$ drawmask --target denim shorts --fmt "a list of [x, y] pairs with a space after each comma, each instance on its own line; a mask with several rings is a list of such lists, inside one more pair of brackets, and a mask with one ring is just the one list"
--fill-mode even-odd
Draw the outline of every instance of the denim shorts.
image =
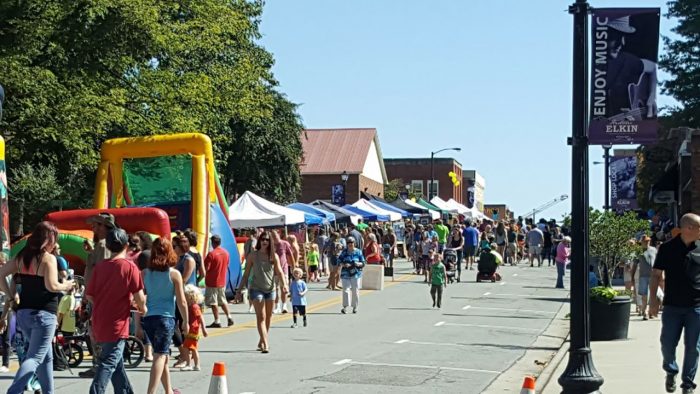
[[646, 296], [650, 293], [649, 292], [650, 277], [639, 277], [638, 287], [637, 292], [638, 295], [642, 296]]
[[274, 290], [270, 292], [266, 292], [258, 290], [253, 289], [249, 289], [249, 299], [253, 301], [273, 301], [276, 297], [276, 293]]
[[148, 316], [143, 319], [143, 327], [153, 347], [153, 352], [159, 354], [169, 354], [173, 334], [175, 326], [175, 320], [173, 317], [159, 316]]

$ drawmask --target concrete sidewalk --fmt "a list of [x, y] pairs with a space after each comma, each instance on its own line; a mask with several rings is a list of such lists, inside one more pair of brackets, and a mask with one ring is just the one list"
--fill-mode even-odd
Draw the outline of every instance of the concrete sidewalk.
[[[664, 384], [665, 374], [661, 367], [662, 361], [659, 339], [661, 326], [660, 318], [643, 322], [640, 317], [632, 315], [630, 321], [628, 340], [614, 341], [592, 342], [592, 351], [594, 364], [599, 373], [603, 376], [604, 382], [600, 390], [604, 393], [621, 393], [654, 394], [665, 392]], [[569, 342], [567, 341], [550, 365], [538, 379], [538, 393], [549, 394], [556, 394], [561, 392], [561, 388], [557, 381], [564, 371], [568, 361], [568, 354]], [[681, 338], [677, 351], [678, 363], [682, 366], [683, 346]], [[680, 386], [680, 377], [676, 383]], [[682, 391], [678, 387], [677, 392]]]

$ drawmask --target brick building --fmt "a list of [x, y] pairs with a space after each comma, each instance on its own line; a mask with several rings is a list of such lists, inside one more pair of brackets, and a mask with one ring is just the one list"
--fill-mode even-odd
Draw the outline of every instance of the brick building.
[[505, 220], [509, 220], [514, 219], [514, 215], [512, 211], [509, 210], [505, 204], [485, 204], [483, 213], [489, 218], [495, 221]]
[[[431, 178], [431, 158], [393, 158], [391, 159], [384, 159], [384, 164], [386, 171], [388, 180], [401, 179], [404, 184], [411, 186], [410, 190], [417, 196], [421, 196], [429, 201], [436, 193], [428, 194], [428, 188]], [[463, 203], [464, 194], [463, 189], [463, 181], [457, 187], [453, 183], [448, 174], [453, 171], [456, 175], [456, 179], [463, 180], [462, 166], [458, 161], [452, 158], [434, 158], [433, 163], [434, 189], [439, 197], [446, 201], [451, 198], [460, 203]]]
[[345, 172], [348, 177], [345, 187], [345, 202], [351, 204], [359, 199], [362, 192], [381, 197], [387, 180], [377, 130], [373, 128], [353, 129], [310, 129], [305, 131], [307, 138], [302, 138], [304, 158], [300, 166], [302, 178], [302, 188], [300, 202], [310, 202], [318, 199], [330, 201], [332, 196], [332, 188], [337, 185], [343, 185], [341, 175]]

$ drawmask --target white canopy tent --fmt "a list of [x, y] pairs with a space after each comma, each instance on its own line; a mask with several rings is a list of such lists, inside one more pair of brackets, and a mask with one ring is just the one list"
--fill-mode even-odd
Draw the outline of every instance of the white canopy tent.
[[305, 221], [304, 213], [300, 211], [284, 207], [264, 199], [247, 190], [244, 194], [229, 207], [229, 221], [232, 227], [237, 228], [283, 226], [304, 223]]
[[452, 207], [439, 197], [435, 195], [429, 202], [442, 210], [451, 212], [455, 213], [459, 213], [458, 209]]
[[459, 203], [455, 200], [451, 198], [445, 202], [447, 206], [457, 210], [458, 213], [466, 216], [467, 215], [471, 213], [471, 210], [467, 207]]
[[[403, 200], [406, 204], [416, 208], [425, 209], [425, 207], [409, 199]], [[441, 213], [433, 210], [428, 210], [432, 220], [440, 219]]]
[[379, 207], [364, 199], [361, 199], [351, 205], [355, 207], [367, 211], [371, 212], [375, 212], [379, 214], [388, 216], [390, 219], [390, 221], [399, 221], [403, 218], [400, 213], [383, 209]]

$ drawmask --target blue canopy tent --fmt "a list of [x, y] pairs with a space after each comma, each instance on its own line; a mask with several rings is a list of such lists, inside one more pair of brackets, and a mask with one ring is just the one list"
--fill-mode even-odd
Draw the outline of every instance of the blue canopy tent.
[[332, 213], [311, 205], [296, 202], [291, 204], [287, 205], [287, 207], [301, 211], [305, 213], [305, 220], [307, 215], [312, 215], [321, 218], [321, 224], [326, 225], [331, 222], [335, 221], [335, 214]]
[[344, 209], [350, 211], [363, 217], [364, 222], [371, 221], [375, 221], [386, 222], [391, 220], [387, 215], [383, 215], [379, 213], [364, 210], [348, 204], [341, 207]]
[[385, 210], [395, 212], [400, 214], [404, 218], [410, 217], [413, 215], [412, 214], [404, 210], [394, 206], [388, 203], [386, 203], [376, 199], [372, 200], [370, 200], [369, 203]]

